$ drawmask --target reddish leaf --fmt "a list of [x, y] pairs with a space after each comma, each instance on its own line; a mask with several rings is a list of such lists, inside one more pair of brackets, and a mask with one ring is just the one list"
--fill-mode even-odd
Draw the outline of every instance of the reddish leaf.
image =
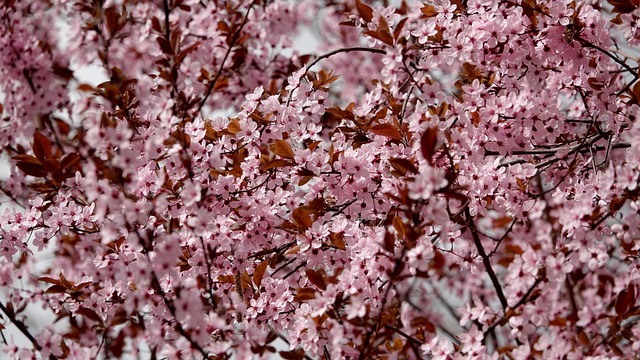
[[234, 135], [241, 131], [241, 128], [238, 120], [236, 119], [232, 119], [229, 124], [226, 130], [230, 133]]
[[119, 15], [117, 11], [115, 6], [110, 6], [105, 12], [105, 22], [107, 26], [107, 28], [112, 38], [117, 33], [119, 29], [118, 23], [118, 19]]
[[319, 141], [314, 141], [312, 142], [307, 146], [309, 150], [314, 151], [319, 144], [321, 144], [322, 141], [318, 140]]
[[407, 233], [407, 227], [405, 223], [397, 216], [395, 216], [392, 221], [394, 227], [396, 231], [398, 236], [400, 239], [404, 239]]
[[438, 14], [434, 6], [427, 4], [426, 4], [421, 8], [421, 12], [423, 13], [423, 18], [429, 18], [437, 16]]
[[304, 301], [306, 300], [315, 299], [315, 294], [317, 290], [313, 288], [309, 287], [304, 287], [302, 288], [298, 288], [294, 299], [297, 301]]
[[112, 319], [112, 320], [109, 325], [111, 327], [123, 324], [127, 322], [128, 320], [128, 319], [125, 315], [119, 314]]
[[425, 317], [417, 317], [413, 319], [412, 319], [410, 323], [412, 327], [417, 328], [422, 328], [428, 332], [432, 332], [430, 333], [436, 332], [436, 328], [431, 321]]
[[48, 277], [41, 277], [36, 280], [41, 281], [48, 283], [56, 285], [62, 285], [62, 283], [60, 280]]
[[262, 280], [265, 274], [267, 267], [269, 264], [269, 259], [262, 261], [256, 268], [253, 274], [252, 278], [255, 285], [259, 288], [261, 285]]
[[68, 289], [63, 286], [57, 285], [53, 285], [46, 290], [45, 293], [49, 294], [58, 293], [66, 293], [67, 290]]
[[29, 162], [18, 162], [16, 165], [21, 171], [27, 175], [33, 176], [36, 177], [45, 177], [49, 174], [48, 173], [44, 167], [43, 165]]
[[431, 263], [431, 267], [437, 270], [444, 268], [446, 261], [445, 257], [442, 255], [441, 251], [437, 250], [433, 252], [435, 255]]
[[365, 4], [363, 4], [360, 0], [356, 0], [355, 3], [356, 9], [358, 13], [367, 23], [372, 21], [373, 16], [373, 9], [369, 6]]
[[402, 30], [408, 19], [409, 18], [403, 18], [403, 19], [399, 21], [394, 30], [393, 36], [396, 41], [399, 37]]
[[635, 287], [630, 283], [626, 289], [621, 291], [616, 299], [615, 306], [616, 313], [621, 316], [625, 315], [635, 304], [636, 298], [636, 294]]
[[281, 157], [291, 159], [293, 160], [295, 157], [295, 155], [290, 144], [285, 140], [275, 140], [273, 145], [272, 146], [272, 151], [277, 155]]
[[220, 275], [217, 277], [217, 281], [223, 283], [227, 283], [231, 284], [235, 283], [235, 277], [232, 275]]
[[282, 159], [275, 159], [265, 164], [261, 167], [263, 170], [267, 170], [288, 166], [295, 166], [295, 163]]
[[321, 290], [325, 290], [326, 288], [326, 283], [322, 274], [321, 273], [311, 269], [307, 269], [306, 268], [305, 273], [310, 282], [314, 285]]
[[177, 55], [174, 61], [175, 66], [179, 65], [189, 53], [196, 49], [200, 44], [200, 42], [196, 42], [194, 43], [183, 50]]
[[57, 118], [55, 118], [55, 121], [59, 130], [62, 135], [68, 135], [71, 130], [70, 126], [66, 122], [61, 119]]
[[493, 221], [493, 226], [496, 230], [497, 229], [501, 228], [512, 223], [513, 219], [512, 218], [508, 216], [503, 216], [505, 217], [494, 218]]
[[389, 161], [392, 167], [396, 170], [400, 172], [404, 175], [406, 175], [408, 171], [415, 174], [418, 173], [418, 169], [416, 167], [413, 163], [413, 162], [407, 159], [399, 158], [390, 158]]
[[612, 12], [623, 13], [628, 13], [632, 12], [639, 7], [640, 7], [640, 1], [636, 0], [608, 0], [609, 4], [613, 6]]
[[625, 203], [626, 203], [627, 199], [626, 197], [615, 197], [610, 201], [609, 206], [609, 210], [613, 213], [614, 213], [621, 209]]
[[385, 43], [391, 46], [395, 45], [394, 44], [394, 39], [392, 35], [389, 27], [388, 24], [383, 16], [379, 17], [378, 31], [379, 39]]
[[329, 237], [332, 245], [341, 250], [345, 250], [346, 246], [343, 235], [339, 233], [330, 232], [330, 233]]
[[37, 130], [34, 134], [34, 141], [32, 147], [35, 157], [42, 163], [44, 163], [45, 159], [52, 157], [52, 146], [48, 139]]
[[60, 159], [60, 166], [62, 170], [66, 170], [66, 169], [74, 166], [79, 162], [81, 158], [79, 154], [77, 153], [70, 153], [63, 155]]
[[306, 354], [305, 354], [304, 350], [300, 349], [294, 349], [296, 350], [286, 351], [279, 351], [278, 353], [281, 358], [285, 360], [300, 360], [304, 359]]
[[527, 187], [523, 180], [517, 177], [516, 178], [516, 182], [519, 188], [522, 192], [526, 192], [526, 189]]
[[17, 155], [11, 158], [15, 161], [18, 162], [26, 162], [30, 163], [39, 164], [41, 165], [41, 163], [38, 159], [31, 155], [25, 154], [20, 154], [22, 155]]
[[309, 182], [310, 180], [314, 178], [314, 176], [304, 176], [300, 178], [298, 182], [298, 186], [303, 186]]
[[363, 34], [368, 35], [385, 43], [389, 45], [393, 45], [393, 39], [390, 33], [383, 32], [379, 31], [367, 30], [363, 32]]
[[433, 166], [433, 160], [432, 158], [435, 152], [437, 141], [438, 130], [435, 126], [431, 128], [427, 129], [421, 138], [421, 152], [425, 160], [427, 160]]
[[60, 171], [60, 164], [57, 159], [52, 158], [48, 158], [43, 161], [44, 168], [45, 168], [47, 172], [51, 173]]
[[377, 135], [388, 137], [392, 139], [400, 141], [402, 140], [402, 136], [399, 131], [396, 127], [390, 124], [380, 124], [370, 128], [370, 131]]
[[391, 233], [387, 231], [385, 234], [384, 239], [384, 248], [387, 252], [392, 253], [394, 252], [395, 246], [395, 238]]
[[304, 230], [306, 230], [312, 226], [313, 222], [313, 221], [310, 216], [310, 212], [308, 209], [302, 208], [298, 208], [293, 211], [292, 216], [298, 227]]
[[76, 314], [81, 315], [96, 322], [102, 322], [102, 320], [98, 314], [93, 310], [85, 307], [80, 307], [76, 312]]

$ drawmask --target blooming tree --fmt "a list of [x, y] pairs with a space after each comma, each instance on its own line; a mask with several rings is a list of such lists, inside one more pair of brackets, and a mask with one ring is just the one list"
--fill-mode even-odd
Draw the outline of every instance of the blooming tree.
[[[279, 357], [289, 359], [546, 358], [625, 357], [640, 352], [640, 186], [640, 85], [635, 47], [640, 43], [640, 3], [636, 0], [450, 0], [393, 2], [249, 0], [0, 0], [0, 144], [12, 170], [0, 187], [6, 205], [0, 215], [0, 308], [3, 351], [17, 358], [81, 359], [98, 358], [239, 359]], [[291, 47], [297, 28], [311, 26], [321, 30], [321, 47], [315, 55], [303, 55]], [[86, 65], [100, 65], [108, 79], [96, 86], [83, 83], [76, 70]], [[36, 331], [28, 322], [34, 304], [56, 315], [54, 322]], [[46, 263], [37, 255], [45, 250], [55, 253]]]

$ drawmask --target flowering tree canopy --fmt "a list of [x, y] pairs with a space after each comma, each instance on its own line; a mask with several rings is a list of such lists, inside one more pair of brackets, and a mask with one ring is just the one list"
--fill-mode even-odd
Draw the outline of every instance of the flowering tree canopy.
[[[1, 0], [0, 7], [0, 141], [3, 158], [10, 160], [10, 176], [0, 184], [4, 206], [0, 216], [0, 308], [3, 351], [17, 358], [80, 359], [98, 358], [201, 359], [257, 358], [312, 359], [526, 358], [565, 359], [632, 356], [640, 351], [640, 185], [640, 81], [635, 46], [640, 45], [639, 0], [436, 0], [432, 1], [244, 0]], [[302, 54], [292, 46], [298, 29], [314, 26], [321, 33], [317, 54]], [[87, 65], [98, 66], [107, 80], [94, 87], [76, 73]], [[56, 315], [43, 329], [28, 325], [34, 305]]]

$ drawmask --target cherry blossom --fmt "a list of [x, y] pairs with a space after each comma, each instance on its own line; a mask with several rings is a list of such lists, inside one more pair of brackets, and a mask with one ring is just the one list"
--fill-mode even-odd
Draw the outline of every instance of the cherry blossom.
[[[247, 359], [422, 359], [629, 358], [640, 349], [640, 292], [639, 132], [638, 5], [636, 1], [462, 0], [404, 1], [318, 0], [6, 1], [0, 2], [0, 144], [9, 175], [0, 181], [0, 326], [2, 351], [15, 358], [84, 359], [88, 358]], [[309, 54], [299, 50], [300, 32], [313, 31], [320, 45]], [[35, 306], [53, 314], [56, 320], [38, 327], [31, 324]], [[81, 75], [88, 65], [100, 79], [96, 85]]]

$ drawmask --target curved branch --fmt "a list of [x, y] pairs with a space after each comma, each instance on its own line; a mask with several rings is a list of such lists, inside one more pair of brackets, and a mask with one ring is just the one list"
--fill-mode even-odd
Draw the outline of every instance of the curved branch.
[[348, 47], [334, 50], [319, 56], [306, 66], [305, 70], [308, 71], [319, 62], [324, 59], [328, 58], [336, 54], [342, 53], [346, 53], [355, 51], [359, 51], [376, 53], [385, 55], [387, 51], [373, 48], [363, 47]]
[[[324, 54], [320, 55], [305, 67], [305, 72], [303, 76], [314, 66], [319, 62], [332, 56], [341, 53], [345, 53], [357, 51], [376, 53], [385, 55], [387, 51], [379, 49], [364, 47], [348, 47], [346, 48], [342, 48], [331, 51]], [[293, 90], [289, 94], [286, 104], [288, 106], [292, 98]]]

